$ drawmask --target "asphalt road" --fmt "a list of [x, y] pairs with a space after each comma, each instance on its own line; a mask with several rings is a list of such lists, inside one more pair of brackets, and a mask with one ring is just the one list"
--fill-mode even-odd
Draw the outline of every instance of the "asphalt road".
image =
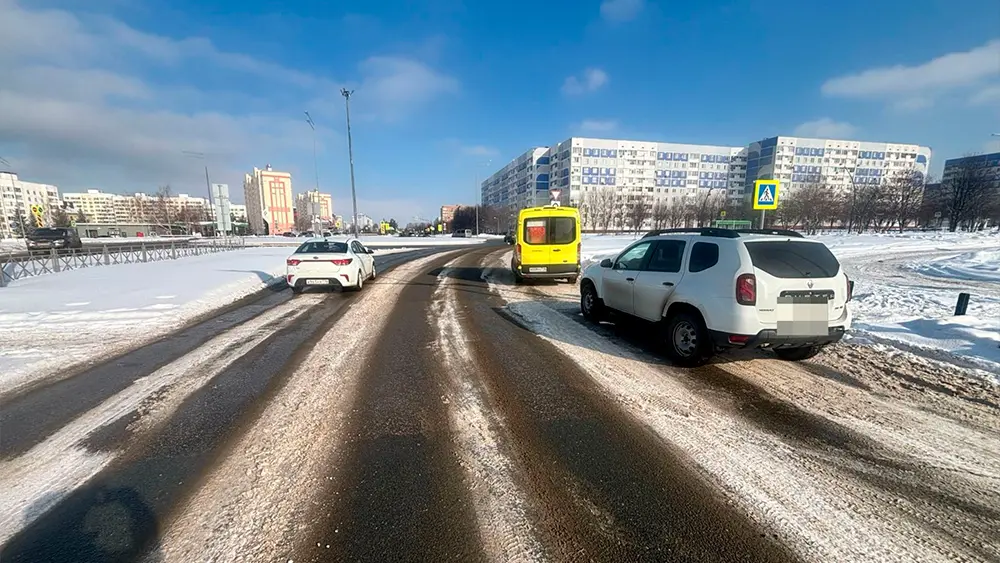
[[[1000, 522], [997, 492], [988, 490], [1000, 462], [989, 457], [998, 428], [995, 405], [975, 403], [934, 419], [915, 437], [905, 421], [920, 411], [887, 391], [878, 394], [848, 367], [794, 366], [757, 358], [735, 358], [694, 370], [678, 370], [660, 360], [643, 327], [586, 324], [575, 311], [575, 287], [563, 285], [513, 286], [501, 265], [506, 247], [492, 244], [474, 248], [420, 250], [378, 258], [379, 277], [359, 293], [272, 292], [218, 313], [147, 347], [6, 401], [0, 414], [0, 499], [19, 509], [0, 513], [0, 561], [729, 561], [990, 559], [999, 552], [987, 541]], [[865, 414], [863, 424], [853, 424], [840, 413], [849, 409]], [[919, 403], [927, 414], [944, 412], [941, 404]], [[969, 449], [932, 456], [928, 447]], [[783, 483], [808, 483], [783, 496]], [[720, 471], [713, 455], [727, 460]]]

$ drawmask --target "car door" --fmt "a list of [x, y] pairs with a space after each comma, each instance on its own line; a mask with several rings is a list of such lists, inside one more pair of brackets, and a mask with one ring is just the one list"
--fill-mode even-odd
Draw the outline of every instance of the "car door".
[[633, 285], [633, 299], [634, 315], [653, 322], [660, 320], [666, 303], [683, 277], [682, 266], [684, 253], [687, 242], [686, 238], [679, 238], [656, 241], [643, 268], [638, 274]]
[[615, 260], [611, 268], [603, 269], [602, 287], [603, 291], [603, 299], [606, 306], [623, 313], [633, 314], [633, 284], [653, 244], [653, 241], [644, 241], [636, 244], [622, 252]]
[[353, 241], [351, 247], [356, 259], [358, 260], [361, 265], [362, 275], [366, 277], [370, 274], [371, 268], [368, 261], [371, 257], [365, 251], [361, 243], [357, 241]]

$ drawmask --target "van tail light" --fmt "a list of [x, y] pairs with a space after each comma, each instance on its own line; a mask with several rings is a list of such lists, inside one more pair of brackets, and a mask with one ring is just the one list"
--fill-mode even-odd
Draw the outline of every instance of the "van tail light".
[[582, 255], [582, 242], [578, 242], [577, 247], [577, 261], [579, 261]]
[[742, 305], [756, 305], [756, 279], [754, 274], [742, 274], [737, 278], [736, 285], [736, 298], [738, 303]]
[[294, 259], [290, 259], [286, 260], [286, 265], [289, 266], [296, 266], [300, 264], [302, 260]]
[[847, 297], [846, 301], [851, 301], [853, 297], [854, 285], [855, 282], [849, 279], [849, 278], [845, 273], [845, 277], [847, 280]]
[[519, 262], [520, 260], [521, 255], [522, 251], [522, 248], [520, 243], [517, 243], [515, 249], [515, 257]]
[[349, 265], [352, 261], [354, 259], [348, 258], [344, 259], [335, 259], [331, 260], [331, 263], [337, 266], [345, 266]]

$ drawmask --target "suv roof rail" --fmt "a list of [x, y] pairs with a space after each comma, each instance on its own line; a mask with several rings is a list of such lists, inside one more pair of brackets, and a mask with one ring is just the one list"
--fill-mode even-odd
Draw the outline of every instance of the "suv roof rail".
[[729, 229], [704, 227], [698, 228], [676, 228], [652, 230], [646, 233], [643, 238], [675, 233], [699, 234], [703, 236], [711, 236], [723, 238], [739, 238], [739, 234], [736, 230]]
[[805, 238], [800, 232], [788, 229], [736, 229], [735, 232], [743, 234], [760, 234], [784, 236], [799, 238]]

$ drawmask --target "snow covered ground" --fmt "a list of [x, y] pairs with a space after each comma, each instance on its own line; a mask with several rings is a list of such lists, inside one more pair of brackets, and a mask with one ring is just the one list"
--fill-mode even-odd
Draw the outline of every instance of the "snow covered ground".
[[[851, 235], [845, 233], [823, 234], [813, 238], [822, 240], [840, 260], [856, 285], [854, 303], [855, 320], [853, 342], [869, 342], [892, 346], [920, 355], [957, 364], [975, 370], [1000, 374], [1000, 232], [975, 233], [925, 232]], [[638, 238], [633, 235], [584, 235], [582, 255], [584, 266], [615, 255]], [[967, 316], [953, 317], [959, 292], [973, 294]]]
[[[497, 238], [497, 235], [484, 235], [477, 237], [468, 238], [460, 237], [456, 238], [449, 235], [437, 235], [430, 237], [369, 236], [362, 236], [358, 239], [364, 244], [374, 248], [405, 247], [447, 246], [458, 245], [481, 244], [492, 238]], [[268, 236], [261, 236], [257, 237], [245, 237], [244, 241], [249, 246], [297, 246], [307, 239], [296, 237]]]
[[[263, 247], [156, 262], [93, 267], [16, 280], [0, 292], [0, 397], [35, 380], [77, 364], [116, 354], [154, 340], [196, 318], [281, 280], [290, 249], [282, 247]], [[378, 256], [407, 250], [376, 250]]]

